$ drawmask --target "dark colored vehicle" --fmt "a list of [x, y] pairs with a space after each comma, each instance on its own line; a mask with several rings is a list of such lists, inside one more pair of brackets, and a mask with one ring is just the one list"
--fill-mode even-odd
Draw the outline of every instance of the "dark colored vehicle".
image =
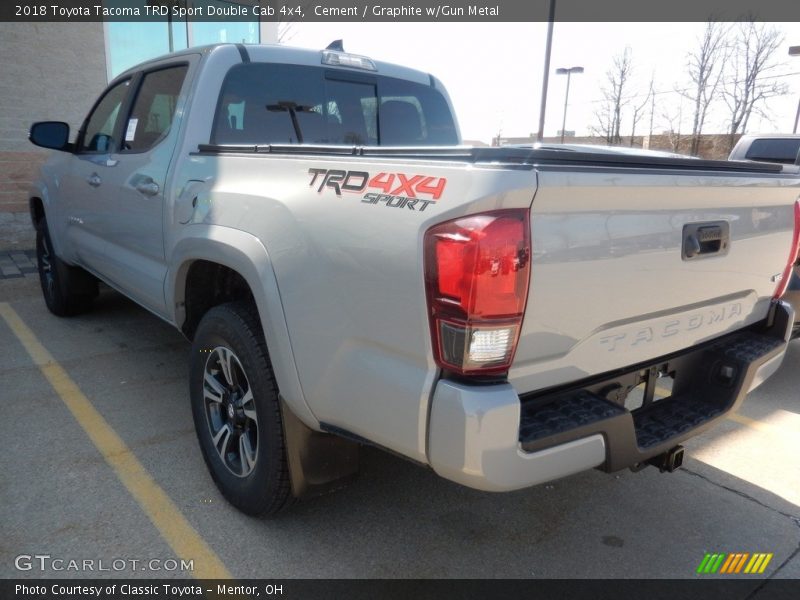
[[788, 134], [773, 134], [768, 136], [752, 135], [746, 135], [742, 137], [730, 153], [729, 160], [744, 160], [785, 164], [789, 165], [800, 164], [800, 135]]

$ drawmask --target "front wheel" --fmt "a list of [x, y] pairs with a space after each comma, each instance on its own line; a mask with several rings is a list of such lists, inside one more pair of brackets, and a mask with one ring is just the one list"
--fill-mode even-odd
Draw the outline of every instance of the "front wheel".
[[203, 457], [218, 488], [228, 501], [243, 512], [253, 515], [274, 513], [293, 503], [278, 392], [257, 312], [250, 303], [232, 302], [212, 308], [202, 319], [194, 336], [190, 369], [190, 395], [194, 422]]
[[42, 218], [37, 228], [36, 235], [36, 244], [37, 260], [41, 287], [47, 307], [51, 313], [61, 317], [73, 315], [86, 311], [90, 306], [94, 297], [98, 294], [97, 280], [91, 275], [82, 269], [65, 264], [54, 252], [46, 218]]

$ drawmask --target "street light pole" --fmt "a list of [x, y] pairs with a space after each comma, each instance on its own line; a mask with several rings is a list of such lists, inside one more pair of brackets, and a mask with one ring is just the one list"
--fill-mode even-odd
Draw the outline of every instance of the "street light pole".
[[561, 75], [567, 74], [567, 81], [563, 114], [561, 136], [561, 144], [564, 144], [566, 120], [567, 113], [569, 92], [570, 88], [571, 74], [574, 73], [579, 74], [584, 72], [584, 68], [580, 66], [575, 66], [570, 68], [560, 68], [556, 69], [556, 74]]
[[800, 121], [800, 99], [798, 99], [798, 105], [796, 113], [795, 122], [794, 120], [793, 134], [796, 134], [797, 132], [798, 125], [798, 121]]
[[542, 142], [544, 135], [545, 116], [549, 76], [554, 21], [556, 0], [550, 0], [549, 9], [548, 26], [543, 77], [541, 101], [540, 105], [539, 126], [537, 136], [537, 141]]
[[[798, 121], [800, 121], [800, 99], [798, 99], [798, 105], [795, 118], [793, 130], [793, 134], [797, 134], [798, 125]], [[789, 56], [800, 56], [800, 46], [793, 46], [789, 48]]]
[[571, 77], [572, 70], [567, 70], [567, 82], [565, 96], [564, 108], [562, 121], [561, 140], [560, 139], [561, 144], [564, 144], [565, 134], [566, 118], [568, 106], [568, 100]]

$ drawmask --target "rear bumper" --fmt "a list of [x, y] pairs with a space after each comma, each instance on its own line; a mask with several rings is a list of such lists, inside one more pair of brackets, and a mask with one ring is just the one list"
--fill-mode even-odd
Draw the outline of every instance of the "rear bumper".
[[[775, 305], [767, 322], [762, 328], [736, 332], [676, 356], [671, 356], [618, 373], [585, 381], [578, 385], [542, 394], [519, 396], [509, 383], [480, 387], [447, 380], [438, 381], [432, 402], [428, 442], [430, 465], [439, 475], [469, 487], [489, 491], [506, 491], [527, 487], [596, 467], [609, 471], [640, 465], [704, 430], [738, 407], [744, 397], [780, 367], [793, 324], [794, 310], [783, 301]], [[635, 386], [650, 368], [676, 373], [672, 395], [633, 412], [612, 401], [618, 386]]]

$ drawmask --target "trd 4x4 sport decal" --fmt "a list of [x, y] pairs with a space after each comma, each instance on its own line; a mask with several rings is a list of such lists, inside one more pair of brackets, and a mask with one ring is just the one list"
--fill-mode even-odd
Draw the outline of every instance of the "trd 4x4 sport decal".
[[362, 203], [377, 205], [382, 204], [388, 207], [405, 208], [422, 212], [431, 204], [435, 205], [437, 200], [441, 197], [447, 182], [446, 178], [418, 175], [407, 176], [406, 174], [381, 172], [374, 176], [365, 171], [352, 171], [311, 168], [308, 172], [311, 177], [309, 186], [317, 186], [317, 192], [320, 193], [327, 188], [333, 190], [340, 197], [342, 192], [361, 193], [368, 189], [382, 190], [379, 192], [368, 192], [362, 195]]

